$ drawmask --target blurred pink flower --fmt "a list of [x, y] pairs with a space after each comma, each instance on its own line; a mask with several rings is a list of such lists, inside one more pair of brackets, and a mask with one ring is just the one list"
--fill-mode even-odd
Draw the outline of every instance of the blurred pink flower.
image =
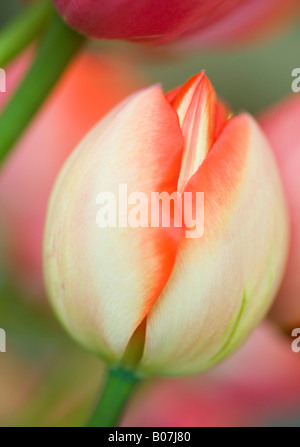
[[273, 318], [285, 328], [289, 330], [300, 326], [300, 196], [299, 192], [300, 186], [300, 136], [299, 132], [300, 124], [300, 95], [294, 95], [284, 101], [264, 114], [261, 119], [261, 124], [271, 143], [276, 155], [284, 184], [291, 217], [291, 241], [289, 261], [284, 280], [271, 314]]
[[[0, 232], [0, 263], [7, 272], [13, 274], [24, 291], [35, 297], [43, 291], [42, 272], [42, 239], [47, 202], [54, 181], [64, 161], [87, 131], [107, 112], [117, 103], [143, 83], [124, 60], [85, 52], [77, 57], [68, 70], [0, 172], [0, 207], [1, 211]], [[7, 74], [7, 91], [11, 93], [20, 80], [31, 58], [27, 53], [9, 68]], [[6, 96], [1, 94], [0, 108]]]
[[251, 41], [255, 41], [267, 36], [272, 32], [277, 31], [286, 23], [290, 23], [292, 15], [298, 12], [300, 4], [299, 0], [284, 1], [280, 0], [240, 0], [232, 1], [229, 9], [227, 10], [224, 4], [212, 15], [208, 18], [205, 24], [197, 23], [186, 31], [181, 37], [179, 43], [183, 46], [199, 47], [212, 46], [238, 45]]
[[69, 25], [89, 37], [108, 39], [125, 39], [160, 44], [168, 42], [181, 35], [186, 38], [194, 40], [199, 44], [218, 44], [252, 37], [270, 30], [270, 27], [275, 28], [282, 22], [289, 18], [299, 5], [299, 0], [177, 0], [58, 0], [54, 0], [58, 10]]

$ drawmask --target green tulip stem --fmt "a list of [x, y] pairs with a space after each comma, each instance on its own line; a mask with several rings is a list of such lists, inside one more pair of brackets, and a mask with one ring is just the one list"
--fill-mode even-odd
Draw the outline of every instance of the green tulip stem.
[[51, 18], [54, 10], [50, 0], [38, 0], [28, 7], [27, 7], [10, 23], [0, 32], [0, 67], [4, 67], [7, 64], [25, 48], [41, 33]]
[[79, 50], [86, 39], [74, 31], [63, 22], [57, 13], [54, 13], [51, 24], [39, 47], [36, 58], [21, 84], [4, 110], [0, 118], [0, 163], [3, 161], [37, 112], [53, 88], [68, 64]]
[[99, 402], [94, 413], [87, 426], [88, 427], [112, 427], [116, 426], [133, 391], [140, 379], [135, 376], [133, 372], [119, 368], [115, 368], [110, 370]]

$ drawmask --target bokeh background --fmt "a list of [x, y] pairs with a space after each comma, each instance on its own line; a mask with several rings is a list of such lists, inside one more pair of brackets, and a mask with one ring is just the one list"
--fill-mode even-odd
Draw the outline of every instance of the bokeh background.
[[[291, 349], [292, 339], [281, 333], [269, 323], [265, 321], [244, 346], [221, 365], [201, 376], [179, 379], [157, 379], [142, 386], [134, 399], [124, 420], [126, 426], [300, 426], [300, 354], [293, 353]], [[60, 328], [47, 304], [42, 291], [39, 297], [29, 297], [18, 284], [19, 272], [7, 272], [4, 266], [5, 260], [0, 254], [0, 327], [5, 329], [7, 334], [7, 352], [0, 355], [0, 426], [77, 426], [83, 424], [101, 384], [104, 372], [101, 362], [82, 350]], [[115, 60], [129, 60], [137, 80], [128, 87], [128, 92], [136, 86], [160, 83], [168, 90], [182, 83], [193, 74], [205, 69], [220, 96], [230, 104], [234, 111], [245, 110], [257, 114], [291, 92], [292, 69], [300, 66], [300, 24], [296, 22], [293, 26], [266, 41], [240, 48], [185, 52], [173, 48], [154, 51], [137, 45], [121, 43], [91, 43], [91, 50]], [[24, 2], [10, 0], [0, 2], [0, 27], [2, 27], [24, 6]], [[88, 99], [92, 108], [97, 108], [92, 95]], [[43, 136], [47, 141], [47, 127], [43, 127]], [[118, 71], [124, 68], [116, 64], [114, 70]], [[20, 221], [19, 233], [24, 230]]]

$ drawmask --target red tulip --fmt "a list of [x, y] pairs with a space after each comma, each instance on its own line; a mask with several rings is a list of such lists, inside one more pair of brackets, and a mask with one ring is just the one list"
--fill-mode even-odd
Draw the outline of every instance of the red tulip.
[[195, 37], [201, 43], [221, 43], [255, 35], [264, 31], [269, 28], [270, 24], [274, 27], [289, 16], [299, 4], [299, 0], [169, 0], [54, 0], [58, 10], [69, 25], [89, 37], [107, 39], [124, 39], [158, 43], [159, 44], [170, 41], [183, 34], [186, 37]]
[[296, 328], [300, 327], [300, 196], [299, 192], [300, 188], [300, 136], [299, 132], [300, 120], [300, 96], [295, 95], [283, 102], [264, 114], [261, 119], [261, 123], [270, 141], [277, 159], [285, 189], [291, 218], [291, 241], [290, 252], [286, 274], [277, 299], [272, 311], [272, 317], [287, 329]]
[[[55, 178], [63, 163], [73, 148], [91, 126], [113, 106], [141, 84], [128, 64], [110, 57], [94, 55], [86, 52], [77, 57], [65, 74], [63, 78], [2, 169], [0, 175], [0, 207], [1, 211], [0, 228], [0, 263], [13, 274], [25, 291], [33, 295], [40, 294], [43, 289], [42, 280], [42, 238], [47, 202]], [[31, 57], [25, 56], [7, 71], [7, 89], [10, 94], [21, 78]], [[2, 101], [6, 98], [6, 94], [0, 94]]]

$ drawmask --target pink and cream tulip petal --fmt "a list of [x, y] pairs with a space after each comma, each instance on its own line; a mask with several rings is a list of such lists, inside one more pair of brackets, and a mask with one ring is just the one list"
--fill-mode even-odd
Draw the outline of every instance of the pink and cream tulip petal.
[[292, 16], [299, 7], [299, 0], [166, 0], [54, 0], [55, 5], [62, 16], [70, 26], [89, 37], [103, 39], [122, 39], [161, 44], [168, 42], [182, 35], [183, 39], [191, 40], [203, 45], [231, 43], [266, 33], [271, 28], [275, 28]]
[[[165, 96], [158, 85], [136, 93], [110, 112], [88, 135], [71, 155], [57, 179], [49, 205], [44, 244], [44, 268], [47, 290], [54, 309], [65, 327], [80, 343], [112, 364], [117, 364], [130, 349], [137, 333], [140, 338], [142, 347], [137, 368], [140, 374], [186, 375], [206, 370], [232, 352], [251, 332], [266, 314], [276, 294], [284, 271], [288, 244], [288, 219], [277, 167], [268, 143], [254, 119], [246, 113], [233, 116], [219, 99], [204, 73], [199, 73], [184, 85]], [[127, 185], [129, 194], [139, 192], [149, 199], [153, 192], [183, 195], [188, 193], [194, 206], [197, 193], [204, 193], [204, 234], [188, 238], [186, 220], [181, 226], [175, 225], [176, 203], [168, 225], [140, 225], [110, 225], [99, 227], [96, 216], [99, 211], [99, 194], [106, 191], [116, 198], [116, 208], [121, 214], [122, 198], [118, 195], [119, 185]]]

